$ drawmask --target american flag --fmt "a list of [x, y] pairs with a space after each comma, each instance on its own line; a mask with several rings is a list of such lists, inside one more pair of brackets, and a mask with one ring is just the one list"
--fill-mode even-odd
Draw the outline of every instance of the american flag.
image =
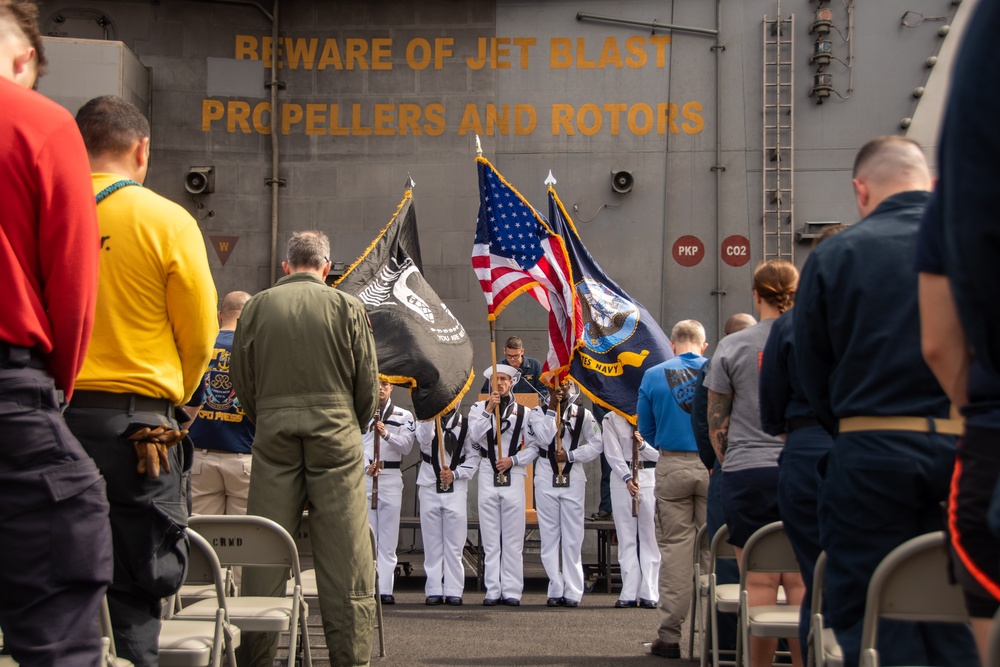
[[567, 374], [570, 361], [582, 331], [582, 312], [573, 284], [568, 255], [562, 238], [552, 232], [546, 221], [496, 170], [484, 157], [477, 160], [481, 201], [472, 256], [472, 264], [486, 298], [489, 319], [494, 319], [515, 297], [527, 292], [549, 312], [549, 349], [543, 369], [543, 375], [549, 374], [560, 380]]

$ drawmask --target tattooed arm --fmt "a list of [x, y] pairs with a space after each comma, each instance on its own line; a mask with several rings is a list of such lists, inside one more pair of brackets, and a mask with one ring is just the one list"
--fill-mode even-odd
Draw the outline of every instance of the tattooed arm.
[[711, 442], [720, 463], [724, 461], [725, 454], [728, 447], [728, 435], [734, 395], [719, 393], [709, 390], [707, 407], [709, 434]]

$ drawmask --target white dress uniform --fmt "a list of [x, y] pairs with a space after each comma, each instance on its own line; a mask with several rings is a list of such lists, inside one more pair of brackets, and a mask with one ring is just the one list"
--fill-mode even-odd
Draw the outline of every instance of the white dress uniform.
[[[381, 409], [382, 421], [386, 429], [386, 436], [380, 438], [380, 460], [385, 464], [379, 475], [378, 510], [370, 509], [373, 478], [365, 474], [367, 495], [369, 502], [369, 521], [376, 533], [378, 552], [377, 557], [380, 595], [391, 595], [393, 590], [393, 576], [397, 561], [396, 551], [398, 543], [403, 484], [400, 467], [402, 457], [411, 451], [415, 437], [416, 426], [411, 413], [404, 409], [393, 405], [389, 400]], [[363, 437], [365, 467], [369, 466], [374, 460], [374, 417], [368, 424], [368, 430]]]
[[[525, 406], [517, 404], [511, 395], [501, 407], [501, 439], [502, 455], [498, 457], [495, 446], [490, 444], [494, 437], [495, 420], [494, 413], [485, 411], [486, 401], [476, 402], [469, 411], [470, 437], [481, 453], [478, 505], [481, 536], [484, 553], [484, 580], [486, 587], [486, 600], [520, 600], [523, 588], [523, 549], [525, 529], [525, 494], [524, 483], [528, 467], [538, 455], [535, 448], [523, 449], [529, 411]], [[507, 456], [513, 459], [513, 467], [506, 472], [510, 485], [497, 486], [494, 461]]]
[[639, 448], [639, 517], [632, 518], [632, 498], [625, 483], [631, 479], [632, 435], [635, 428], [621, 415], [610, 411], [603, 420], [603, 440], [605, 457], [613, 470], [610, 483], [613, 513], [618, 539], [618, 559], [622, 576], [622, 588], [619, 600], [632, 604], [639, 600], [658, 601], [658, 575], [661, 557], [657, 542], [655, 529], [656, 501], [654, 493], [656, 463], [659, 457], [659, 451], [643, 442]]
[[573, 606], [579, 603], [584, 591], [582, 548], [584, 533], [584, 510], [586, 478], [582, 463], [598, 458], [602, 450], [601, 431], [591, 411], [571, 403], [563, 412], [561, 441], [570, 461], [561, 465], [569, 486], [555, 486], [556, 465], [555, 461], [556, 415], [553, 410], [544, 411], [541, 407], [534, 408], [529, 416], [527, 444], [538, 452], [540, 458], [536, 467], [534, 485], [541, 546], [541, 559], [549, 579], [548, 594], [551, 605], [554, 600]]
[[424, 567], [427, 578], [424, 595], [462, 598], [465, 576], [462, 554], [468, 535], [467, 504], [468, 483], [479, 469], [480, 455], [468, 434], [468, 421], [456, 409], [442, 424], [445, 437], [445, 464], [454, 474], [454, 480], [448, 492], [438, 492], [438, 474], [442, 468], [435, 421], [417, 423], [416, 437], [422, 459], [417, 478], [419, 490], [421, 530], [424, 549]]

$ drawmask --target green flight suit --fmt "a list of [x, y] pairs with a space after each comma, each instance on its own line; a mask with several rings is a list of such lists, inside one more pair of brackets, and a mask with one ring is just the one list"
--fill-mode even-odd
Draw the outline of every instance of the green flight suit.
[[[248, 513], [273, 519], [295, 536], [307, 498], [310, 503], [310, 527], [325, 636], [332, 665], [369, 665], [374, 618], [374, 570], [367, 515], [361, 430], [376, 411], [378, 379], [374, 338], [361, 301], [326, 285], [313, 274], [302, 272], [282, 277], [275, 286], [256, 295], [244, 307], [234, 335], [230, 373], [241, 406], [257, 426], [253, 447], [254, 463], [248, 498]], [[241, 587], [245, 595], [285, 596], [287, 572], [274, 568], [246, 568]], [[272, 665], [277, 645], [277, 633], [244, 634], [238, 662], [243, 666]]]

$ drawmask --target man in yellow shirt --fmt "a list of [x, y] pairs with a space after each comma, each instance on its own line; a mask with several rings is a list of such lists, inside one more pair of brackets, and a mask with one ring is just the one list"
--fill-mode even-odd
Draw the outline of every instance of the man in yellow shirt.
[[76, 116], [89, 155], [101, 235], [99, 282], [95, 324], [89, 348], [65, 417], [70, 427], [106, 478], [114, 549], [114, 580], [107, 594], [118, 653], [138, 666], [157, 665], [160, 601], [180, 588], [189, 551], [183, 532], [188, 516], [184, 472], [190, 466], [191, 454], [180, 446], [147, 445], [129, 437], [144, 427], [178, 429], [173, 410], [188, 401], [203, 377], [218, 329], [216, 314], [217, 297], [207, 259], [205, 244], [196, 222], [183, 208], [142, 187], [148, 167], [150, 126], [138, 109], [120, 98], [107, 96], [89, 101]]

